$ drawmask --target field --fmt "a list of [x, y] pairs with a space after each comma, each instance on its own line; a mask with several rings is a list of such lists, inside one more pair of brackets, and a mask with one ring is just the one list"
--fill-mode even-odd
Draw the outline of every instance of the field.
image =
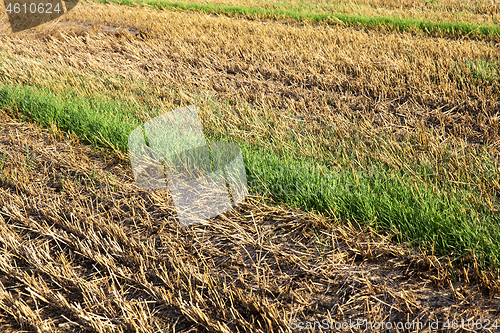
[[[0, 132], [0, 310], [2, 330], [81, 332], [205, 332], [291, 332], [297, 321], [330, 319], [335, 322], [354, 320], [405, 322], [439, 320], [499, 319], [500, 263], [499, 190], [500, 35], [497, 31], [499, 7], [494, 1], [432, 1], [280, 2], [246, 0], [180, 3], [166, 1], [112, 4], [82, 2], [60, 20], [17, 34], [9, 34], [6, 16], [0, 22], [0, 107], [3, 111]], [[143, 122], [167, 111], [196, 103], [208, 141], [232, 141], [242, 148], [251, 194], [242, 206], [202, 224], [179, 228], [168, 191], [143, 192], [134, 186], [127, 154], [127, 135]], [[388, 331], [381, 328], [359, 327], [360, 332]], [[399, 331], [416, 331], [411, 326]]]
[[162, 8], [200, 11], [213, 14], [218, 14], [255, 19], [265, 18], [303, 22], [353, 26], [363, 26], [387, 30], [422, 31], [439, 35], [458, 36], [469, 37], [499, 35], [500, 31], [498, 26], [500, 4], [497, 0], [489, 1], [423, 0], [397, 1], [390, 0], [369, 1], [296, 1], [286, 2], [282, 1], [228, 0], [217, 0], [213, 1], [197, 0], [187, 2], [160, 0], [100, 0], [100, 2], [107, 3], [111, 2], [123, 4], [143, 4], [161, 9]]

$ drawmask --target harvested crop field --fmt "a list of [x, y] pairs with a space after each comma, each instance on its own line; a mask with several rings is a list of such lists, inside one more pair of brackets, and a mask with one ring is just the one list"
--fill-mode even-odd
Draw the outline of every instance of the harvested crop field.
[[[16, 34], [10, 33], [6, 17], [0, 17], [0, 195], [0, 331], [59, 332], [299, 332], [298, 322], [391, 322], [401, 332], [428, 332], [430, 321], [438, 321], [441, 331], [466, 331], [468, 320], [491, 321], [483, 331], [496, 331], [500, 321], [500, 162], [500, 37], [438, 36], [423, 32], [295, 22], [286, 18], [250, 19], [181, 11], [161, 11], [146, 5], [134, 7], [82, 2], [58, 21]], [[239, 207], [203, 223], [180, 228], [168, 191], [146, 191], [136, 188], [127, 155], [127, 136], [131, 130], [158, 115], [189, 104], [196, 104], [207, 139], [237, 142], [242, 148], [251, 194]], [[478, 2], [470, 8], [463, 2], [448, 1], [433, 5], [427, 19], [435, 19], [443, 11], [455, 18], [457, 9], [465, 11], [470, 22], [496, 22], [499, 10]], [[343, 190], [314, 196], [297, 191], [290, 195], [260, 194], [255, 187], [320, 182], [333, 169], [343, 171], [327, 179]], [[376, 9], [400, 13], [393, 1], [373, 2], [359, 1], [368, 15]], [[399, 11], [416, 16], [431, 4], [406, 3]], [[360, 323], [352, 332], [397, 331]], [[298, 165], [301, 172], [277, 175]], [[458, 330], [451, 322], [467, 323]], [[81, 143], [92, 143], [98, 151]]]
[[143, 3], [161, 8], [197, 10], [214, 13], [222, 13], [226, 15], [252, 17], [265, 17], [281, 19], [285, 18], [343, 24], [350, 23], [354, 21], [366, 21], [359, 18], [368, 17], [374, 22], [381, 18], [386, 19], [391, 18], [402, 23], [406, 20], [423, 20], [429, 22], [459, 22], [494, 26], [499, 24], [500, 2], [496, 0], [463, 1], [455, 0], [365, 0], [318, 0], [312, 1], [294, 0], [290, 1], [262, 0], [196, 0], [184, 1], [172, 0], [168, 1], [162, 0], [102, 0], [99, 2], [128, 3]]
[[[391, 243], [379, 236], [366, 234], [353, 227], [327, 222], [322, 218], [300, 211], [268, 206], [257, 198], [249, 198], [238, 210], [221, 215], [209, 223], [193, 225], [185, 229], [178, 227], [167, 191], [143, 192], [134, 186], [130, 168], [113, 157], [98, 153], [56, 130], [50, 131], [17, 122], [2, 113], [0, 133], [0, 148], [4, 153], [0, 193], [0, 303], [3, 331], [21, 327], [26, 331], [83, 332], [206, 332], [289, 332], [294, 321], [330, 319], [337, 322], [360, 319], [371, 321], [399, 322], [479, 318], [495, 320], [500, 303], [497, 298], [485, 298], [481, 287], [472, 278], [474, 271], [455, 272], [461, 281], [452, 282], [448, 263], [433, 256], [425, 256]], [[359, 332], [374, 332], [378, 330], [360, 327]]]
[[[235, 103], [244, 102], [286, 110], [303, 118], [314, 119], [330, 125], [334, 117], [361, 118], [371, 127], [386, 127], [392, 130], [418, 127], [422, 123], [439, 134], [444, 131], [476, 143], [494, 143], [499, 136], [498, 126], [494, 126], [498, 109], [498, 43], [464, 39], [431, 38], [410, 33], [382, 33], [371, 30], [240, 20], [194, 13], [175, 13], [91, 3], [82, 3], [66, 16], [69, 21], [46, 25], [24, 34], [4, 38], [0, 46], [10, 53], [47, 61], [51, 65], [65, 65], [87, 71], [140, 79], [152, 85], [148, 93], [161, 95], [161, 88], [174, 87], [208, 93]], [[7, 75], [26, 81], [28, 75], [39, 75], [43, 68], [16, 69]], [[57, 82], [47, 82], [58, 90]]]

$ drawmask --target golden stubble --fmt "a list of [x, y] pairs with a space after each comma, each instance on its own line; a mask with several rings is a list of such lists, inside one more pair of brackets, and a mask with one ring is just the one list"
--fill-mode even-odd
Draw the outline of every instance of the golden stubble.
[[[447, 258], [437, 258], [432, 253], [416, 252], [368, 229], [361, 231], [358, 226], [287, 208], [269, 205], [261, 197], [249, 196], [237, 209], [224, 213], [213, 220], [180, 228], [168, 191], [143, 191], [134, 186], [131, 168], [111, 156], [81, 145], [78, 140], [57, 130], [43, 130], [33, 125], [18, 122], [2, 113], [0, 125], [0, 149], [5, 155], [0, 174], [0, 327], [6, 332], [18, 328], [51, 332], [73, 332], [85, 330], [96, 332], [162, 332], [198, 329], [219, 332], [292, 332], [292, 319], [314, 321], [329, 319], [335, 322], [358, 318], [373, 322], [413, 320], [417, 317], [443, 322], [450, 317], [450, 306], [454, 309], [454, 316], [495, 320], [489, 310], [499, 306], [497, 298], [484, 298], [482, 288], [497, 292], [499, 284], [486, 273], [472, 268], [454, 272]], [[363, 326], [359, 332], [379, 332]]]
[[[484, 146], [490, 155], [497, 156], [500, 139], [498, 125], [499, 81], [477, 81], [467, 64], [488, 61], [498, 64], [498, 45], [493, 42], [432, 37], [423, 34], [378, 32], [362, 29], [268, 21], [253, 21], [194, 13], [166, 12], [150, 9], [82, 2], [61, 21], [39, 27], [23, 34], [2, 36], [0, 47], [16, 60], [5, 61], [2, 68], [6, 82], [47, 85], [63, 96], [68, 87], [85, 96], [107, 96], [113, 99], [124, 99], [137, 106], [136, 118], [147, 120], [152, 116], [140, 106], [147, 102], [165, 112], [181, 105], [198, 104], [203, 124], [211, 134], [220, 134], [278, 149], [287, 149], [297, 156], [316, 157], [334, 163], [339, 151], [353, 152], [361, 164], [375, 160], [400, 169], [412, 169], [415, 165], [432, 164], [441, 180], [460, 183], [464, 181], [478, 187], [492, 205], [499, 182], [480, 176], [492, 172], [478, 155]], [[479, 174], [473, 181], [469, 174]], [[412, 149], [405, 148], [412, 142]]]

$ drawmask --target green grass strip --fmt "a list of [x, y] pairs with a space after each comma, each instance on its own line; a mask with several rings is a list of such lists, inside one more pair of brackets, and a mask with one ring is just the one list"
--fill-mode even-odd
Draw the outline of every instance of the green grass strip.
[[[416, 246], [433, 247], [436, 254], [452, 254], [465, 258], [474, 252], [482, 269], [494, 269], [499, 267], [500, 249], [500, 216], [473, 206], [466, 200], [471, 193], [455, 192], [445, 189], [438, 191], [429, 184], [416, 180], [409, 174], [392, 170], [381, 164], [362, 169], [354, 170], [350, 168], [333, 169], [309, 159], [295, 159], [290, 152], [282, 154], [243, 142], [236, 142], [242, 150], [251, 192], [269, 195], [276, 201], [343, 219], [355, 220], [362, 225], [371, 225], [382, 231], [392, 233], [396, 240], [409, 242]], [[120, 151], [127, 153], [128, 135], [142, 123], [131, 110], [137, 107], [121, 102], [109, 100], [104, 96], [79, 97], [69, 90], [63, 99], [48, 88], [0, 83], [0, 107], [21, 118], [29, 119], [47, 127], [54, 123], [64, 131], [75, 133], [86, 142], [105, 147], [107, 142]], [[229, 137], [216, 140], [232, 141]], [[209, 141], [215, 138], [208, 137]]]
[[13, 85], [0, 87], [0, 107], [10, 111], [24, 120], [32, 120], [45, 127], [49, 127], [54, 124], [63, 131], [71, 132], [82, 138], [87, 142], [96, 146], [111, 148], [105, 142], [111, 143], [117, 150], [127, 151], [128, 136], [132, 130], [140, 124], [136, 119], [124, 116], [126, 112], [124, 106], [117, 103], [101, 101], [90, 98], [75, 98], [71, 96], [67, 100], [63, 100], [55, 95], [48, 89], [36, 88], [28, 86]]
[[416, 30], [431, 34], [443, 34], [453, 36], [496, 37], [500, 36], [500, 26], [479, 25], [470, 23], [460, 22], [436, 22], [422, 19], [412, 18], [384, 17], [369, 17], [352, 14], [328, 13], [316, 13], [304, 11], [261, 8], [257, 7], [239, 6], [208, 4], [173, 2], [162, 0], [94, 0], [103, 3], [113, 3], [127, 5], [146, 4], [159, 9], [170, 8], [185, 10], [199, 11], [211, 14], [215, 14], [231, 16], [241, 16], [251, 18], [263, 18], [272, 19], [279, 18], [291, 19], [299, 22], [326, 23], [332, 25], [342, 23], [349, 26], [360, 26], [372, 28], [377, 27], [384, 26], [397, 31], [403, 31]]

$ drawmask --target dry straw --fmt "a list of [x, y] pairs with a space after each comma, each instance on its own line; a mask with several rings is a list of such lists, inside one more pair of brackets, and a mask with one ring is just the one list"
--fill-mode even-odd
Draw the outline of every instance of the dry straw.
[[[294, 321], [330, 319], [337, 322], [360, 319], [371, 321], [437, 320], [444, 322], [450, 318], [479, 318], [495, 320], [490, 310], [499, 306], [497, 298], [485, 298], [482, 292], [498, 290], [496, 283], [473, 269], [453, 272], [448, 260], [398, 246], [372, 231], [364, 232], [352, 224], [343, 225], [304, 212], [266, 205], [260, 198], [250, 196], [237, 211], [230, 211], [208, 222], [180, 229], [168, 191], [144, 192], [135, 187], [130, 168], [112, 157], [80, 145], [77, 140], [54, 130], [50, 132], [28, 124], [18, 123], [3, 113], [0, 128], [0, 150], [6, 152], [6, 162], [1, 171], [0, 206], [0, 315], [3, 331], [16, 328], [48, 332], [127, 332], [186, 332], [193, 328], [221, 332], [290, 332]], [[377, 332], [367, 327], [359, 332]]]
[[[131, 170], [122, 162], [95, 153], [54, 129], [50, 133], [1, 115], [0, 150], [6, 153], [0, 179], [0, 324], [35, 331], [154, 332], [187, 331], [192, 328], [220, 332], [291, 332], [290, 320], [319, 320], [330, 317], [336, 321], [360, 318], [373, 321], [462, 318], [494, 318], [489, 309], [499, 308], [498, 298], [485, 298], [483, 292], [498, 292], [498, 282], [472, 265], [453, 272], [447, 259], [398, 247], [382, 236], [299, 211], [266, 205], [259, 197], [250, 197], [240, 209], [220, 216], [208, 223], [179, 228], [168, 192], [143, 192], [134, 187]], [[328, 157], [355, 141], [360, 163], [374, 157], [397, 169], [415, 173], [411, 163], [440, 161], [452, 148], [448, 166], [435, 171], [456, 182], [484, 168], [480, 159], [460, 153], [476, 149], [468, 143], [484, 144], [492, 155], [498, 155], [498, 80], [487, 84], [468, 74], [467, 60], [474, 64], [481, 59], [498, 60], [498, 47], [492, 43], [384, 33], [342, 28], [255, 22], [196, 14], [166, 13], [81, 2], [68, 17], [69, 21], [41, 27], [23, 37], [2, 34], [0, 48], [16, 60], [3, 62], [2, 79], [15, 83], [48, 84], [55, 92], [64, 93], [68, 86], [87, 97], [99, 92], [140, 104], [149, 97], [135, 95], [139, 79], [149, 84], [143, 92], [159, 98], [164, 109], [173, 109], [174, 104], [191, 104], [197, 98], [193, 91], [232, 102], [216, 115], [208, 102], [202, 106], [202, 121], [217, 133], [277, 147], [299, 142], [298, 155]], [[500, 189], [498, 184], [478, 179], [483, 195]], [[372, 145], [380, 133], [392, 134], [393, 140]], [[167, 87], [183, 89], [176, 98]], [[100, 72], [114, 77], [106, 82]], [[268, 142], [268, 137], [287, 138]]]

